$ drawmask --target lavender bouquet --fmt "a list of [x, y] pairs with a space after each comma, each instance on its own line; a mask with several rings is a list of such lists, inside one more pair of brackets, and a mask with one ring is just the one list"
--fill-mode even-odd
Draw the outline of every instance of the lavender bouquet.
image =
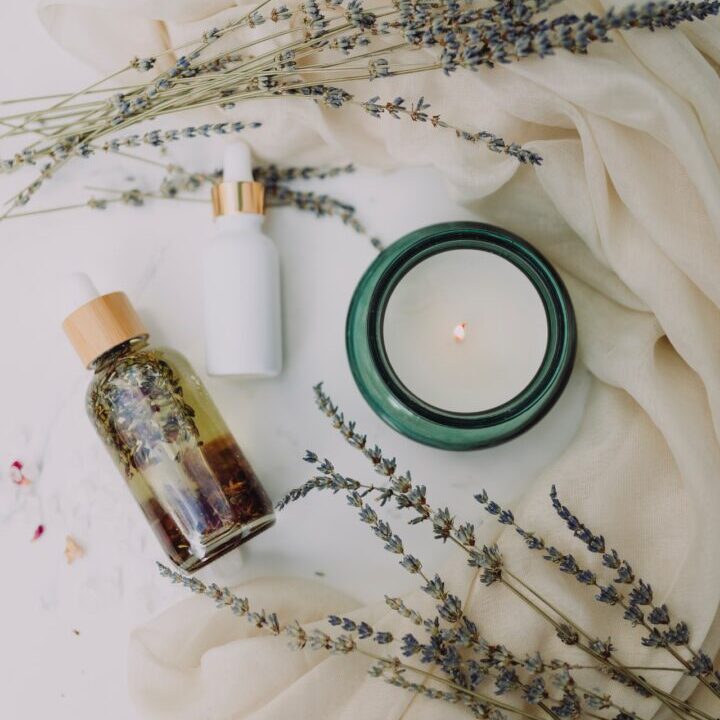
[[354, 108], [372, 117], [421, 122], [524, 164], [541, 164], [542, 158], [535, 152], [461, 120], [448, 121], [425, 98], [359, 97], [352, 88], [360, 81], [385, 83], [388, 79], [415, 73], [477, 72], [533, 56], [541, 58], [560, 52], [585, 54], [593, 43], [611, 42], [615, 30], [648, 32], [671, 29], [683, 23], [703, 20], [719, 12], [720, 0], [654, 2], [583, 16], [563, 11], [561, 0], [497, 0], [486, 7], [469, 0], [383, 0], [365, 4], [360, 0], [306, 0], [294, 8], [262, 0], [253, 10], [219, 27], [207, 29], [199, 38], [151, 57], [131, 57], [125, 66], [86, 88], [53, 96], [4, 100], [4, 107], [20, 103], [31, 108], [0, 115], [1, 138], [14, 147], [0, 153], [0, 172], [7, 173], [30, 167], [34, 178], [9, 198], [0, 218], [10, 217], [30, 201], [44, 183], [72, 160], [109, 152], [134, 160], [155, 162], [135, 153], [142, 146], [162, 148], [179, 140], [243, 132], [259, 126], [260, 122], [231, 121], [188, 126], [181, 129], [133, 131], [134, 126], [182, 111], [209, 108], [231, 109], [246, 101], [262, 98], [291, 98], [298, 102], [313, 102], [334, 110]]

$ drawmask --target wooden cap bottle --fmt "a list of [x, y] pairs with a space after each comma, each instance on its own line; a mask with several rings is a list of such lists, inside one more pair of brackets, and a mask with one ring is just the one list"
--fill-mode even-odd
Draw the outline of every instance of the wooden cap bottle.
[[64, 308], [69, 313], [62, 325], [83, 362], [94, 372], [86, 396], [87, 414], [169, 558], [185, 572], [193, 572], [231, 551], [274, 524], [273, 505], [194, 369], [181, 354], [169, 348], [153, 347], [146, 342], [148, 332], [124, 293], [116, 292], [100, 296], [88, 276], [76, 274], [65, 283]]
[[94, 361], [109, 350], [130, 340], [138, 338], [147, 338], [149, 333], [125, 293], [117, 292], [100, 295], [89, 277], [82, 273], [74, 273], [67, 278], [65, 285], [64, 302], [69, 313], [63, 322], [63, 328], [68, 338], [86, 367], [90, 368]]

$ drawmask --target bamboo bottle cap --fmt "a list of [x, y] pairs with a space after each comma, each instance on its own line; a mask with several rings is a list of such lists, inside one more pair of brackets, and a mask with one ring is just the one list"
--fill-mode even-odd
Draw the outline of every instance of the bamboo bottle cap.
[[96, 297], [83, 304], [66, 317], [63, 323], [63, 329], [86, 367], [89, 368], [96, 359], [109, 350], [127, 341], [138, 338], [147, 338], [149, 333], [124, 292], [114, 292]]

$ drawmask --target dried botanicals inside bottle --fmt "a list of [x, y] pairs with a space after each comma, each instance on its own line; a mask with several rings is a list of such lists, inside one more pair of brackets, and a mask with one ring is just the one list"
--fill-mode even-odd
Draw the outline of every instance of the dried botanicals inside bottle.
[[123, 292], [98, 297], [88, 279], [78, 279], [82, 299], [92, 296], [65, 319], [64, 328], [86, 365], [95, 372], [87, 394], [87, 410], [91, 419], [168, 556], [179, 568], [193, 572], [274, 524], [272, 504], [196, 373], [184, 357], [173, 350], [149, 346], [147, 331]]

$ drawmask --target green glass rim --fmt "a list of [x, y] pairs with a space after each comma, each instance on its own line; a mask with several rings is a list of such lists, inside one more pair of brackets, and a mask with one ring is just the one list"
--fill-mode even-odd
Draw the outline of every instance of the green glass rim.
[[[421, 228], [406, 235], [384, 250], [364, 273], [352, 297], [346, 321], [346, 346], [351, 372], [362, 395], [378, 416], [400, 433], [423, 444], [449, 450], [469, 450], [492, 446], [506, 441], [529, 429], [547, 413], [562, 393], [572, 372], [577, 340], [575, 317], [571, 301], [562, 280], [546, 259], [525, 240], [501, 228], [477, 222], [449, 222]], [[396, 374], [388, 358], [384, 341], [384, 318], [389, 299], [400, 280], [416, 265], [439, 253], [459, 249], [475, 249], [493, 253], [512, 263], [528, 277], [541, 298], [547, 319], [548, 333], [547, 347], [539, 369], [527, 386], [517, 395], [501, 405], [476, 412], [455, 412], [436, 407], [413, 394]]]

